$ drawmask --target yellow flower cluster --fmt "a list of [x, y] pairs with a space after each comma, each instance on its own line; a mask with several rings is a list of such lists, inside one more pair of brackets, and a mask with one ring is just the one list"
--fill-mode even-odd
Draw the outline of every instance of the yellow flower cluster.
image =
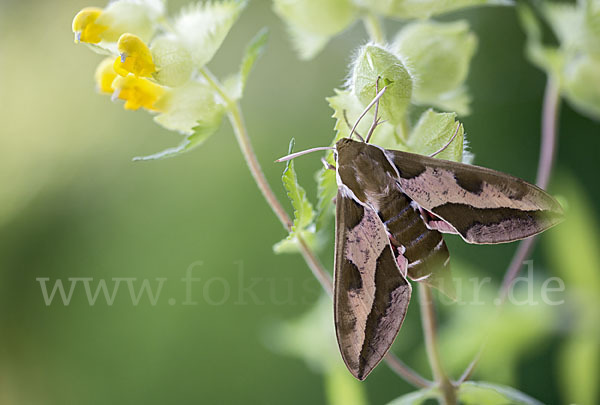
[[[124, 108], [130, 110], [136, 110], [142, 107], [151, 111], [159, 111], [155, 106], [156, 102], [165, 94], [166, 88], [154, 82], [151, 78], [156, 69], [150, 50], [144, 41], [139, 37], [130, 33], [122, 33], [118, 39], [117, 46], [119, 55], [114, 58], [110, 57], [102, 61], [96, 70], [95, 79], [100, 92], [114, 95], [113, 99], [117, 98], [125, 101]], [[75, 42], [98, 44], [103, 40], [102, 34], [111, 28], [98, 22], [102, 17], [103, 10], [98, 8], [84, 8], [75, 17], [73, 21], [73, 31], [75, 35]]]

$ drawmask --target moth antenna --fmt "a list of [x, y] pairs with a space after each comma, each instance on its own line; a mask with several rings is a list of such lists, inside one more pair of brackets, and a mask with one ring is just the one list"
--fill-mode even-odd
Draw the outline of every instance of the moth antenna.
[[434, 157], [445, 150], [453, 141], [456, 137], [462, 124], [460, 123], [459, 123], [456, 130], [454, 134], [448, 142], [440, 149], [434, 153], [428, 156], [430, 157]]
[[[345, 110], [343, 110], [343, 114], [346, 124], [348, 127], [348, 129], [352, 129], [352, 126], [349, 121], [347, 115], [347, 111]], [[359, 138], [360, 139], [364, 142], [364, 138], [360, 134], [359, 132], [355, 130], [355, 132], [354, 132]]]
[[378, 101], [383, 95], [387, 89], [386, 85], [381, 91], [379, 91], [375, 97], [365, 109], [361, 114], [352, 128], [352, 129], [348, 138], [352, 139], [352, 136], [355, 132], [355, 130], [361, 120], [367, 113]]
[[[378, 124], [378, 116], [379, 100], [378, 98], [375, 104], [374, 117], [374, 118], [373, 122], [368, 132], [367, 137], [365, 143], [369, 143], [369, 141], [372, 135]], [[376, 92], [377, 94], [379, 91], [379, 84], [380, 76], [378, 76], [375, 84]]]
[[288, 161], [297, 157], [310, 153], [318, 151], [331, 150], [335, 148], [331, 146], [327, 146], [329, 147], [317, 147], [298, 152], [285, 156], [276, 160], [277, 163], [282, 162]]

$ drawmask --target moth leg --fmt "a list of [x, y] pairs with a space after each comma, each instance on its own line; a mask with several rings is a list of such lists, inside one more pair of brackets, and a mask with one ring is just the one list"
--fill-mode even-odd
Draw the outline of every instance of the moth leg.
[[428, 229], [438, 231], [442, 233], [453, 234], [459, 234], [459, 232], [451, 225], [447, 222], [439, 218], [430, 212], [426, 210], [419, 206], [420, 215], [425, 224]]
[[408, 264], [408, 260], [404, 255], [404, 253], [406, 249], [404, 246], [398, 246], [397, 249], [398, 256], [396, 258], [397, 263], [401, 273], [405, 278], [407, 276]]
[[335, 166], [330, 164], [325, 158], [321, 158], [321, 161], [324, 166], [325, 169], [328, 170], [336, 170], [336, 168]]

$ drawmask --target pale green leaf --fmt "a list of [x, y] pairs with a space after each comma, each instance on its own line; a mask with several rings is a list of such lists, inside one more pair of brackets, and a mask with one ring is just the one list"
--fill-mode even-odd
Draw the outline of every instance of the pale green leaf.
[[[292, 204], [294, 211], [294, 219], [290, 233], [286, 239], [276, 244], [273, 248], [276, 253], [290, 253], [298, 251], [298, 239], [299, 237], [310, 246], [315, 243], [315, 227], [313, 223], [315, 215], [312, 205], [308, 199], [305, 191], [299, 184], [294, 168], [293, 160], [289, 160], [287, 164], [282, 177], [282, 181], [288, 197]], [[289, 153], [292, 153], [294, 139], [290, 143]]]
[[200, 124], [194, 129], [194, 133], [185, 137], [183, 141], [178, 146], [150, 155], [142, 157], [136, 157], [132, 160], [137, 161], [157, 160], [176, 156], [189, 151], [199, 146], [218, 129], [218, 126], [210, 125], [204, 125]]
[[249, 75], [255, 62], [263, 53], [266, 47], [269, 31], [267, 28], [262, 28], [255, 36], [246, 47], [243, 59], [238, 73], [226, 82], [227, 92], [232, 99], [237, 100], [241, 98]]
[[164, 127], [170, 130], [179, 132], [185, 135], [192, 135], [199, 125], [208, 129], [212, 127], [217, 128], [220, 124], [224, 109], [223, 105], [217, 102], [212, 89], [207, 83], [201, 82], [188, 82], [186, 85], [171, 89], [154, 105], [161, 113], [154, 117], [155, 121]]
[[376, 96], [376, 84], [379, 77], [379, 89], [387, 87], [385, 94], [380, 98], [379, 109], [381, 118], [395, 125], [406, 120], [406, 111], [411, 101], [413, 82], [411, 75], [401, 60], [392, 53], [377, 45], [366, 45], [361, 48], [353, 64], [351, 83], [351, 89], [363, 105], [368, 105]]
[[585, 115], [596, 119], [600, 119], [600, 53], [598, 54], [583, 54], [575, 56], [566, 62], [561, 80], [565, 96], [575, 109]]
[[[459, 123], [456, 119], [456, 113], [437, 113], [430, 109], [422, 114], [417, 124], [412, 131], [407, 143], [409, 150], [414, 153], [428, 155], [436, 152], [446, 145], [452, 138], [457, 130]], [[442, 159], [455, 161], [459, 162], [463, 161], [464, 133], [464, 129], [461, 125], [456, 136], [452, 142], [440, 153], [436, 157]]]
[[505, 6], [515, 4], [509, 0], [357, 0], [365, 6], [371, 8], [374, 12], [398, 19], [427, 18], [437, 15], [469, 7], [491, 5], [500, 5]]
[[459, 21], [448, 23], [444, 23], [429, 21], [411, 23], [403, 28], [396, 37], [392, 45], [392, 50], [398, 55], [408, 61], [409, 65], [415, 76], [415, 84], [413, 92], [415, 104], [430, 105], [463, 115], [469, 112], [469, 97], [464, 86], [469, 70], [470, 63], [477, 47], [477, 38], [466, 21]]
[[176, 19], [174, 23], [174, 28], [177, 35], [190, 52], [195, 65], [199, 68], [203, 66], [211, 60], [221, 45], [235, 21], [236, 21], [247, 2], [244, 0], [223, 0], [221, 1], [213, 1], [198, 3], [183, 9], [181, 13]]
[[344, 365], [340, 364], [339, 366], [331, 368], [325, 375], [325, 388], [327, 400], [329, 405], [367, 405], [368, 402], [364, 386], [361, 382], [354, 378]]
[[542, 405], [540, 402], [517, 390], [506, 386], [484, 382], [469, 382], [462, 383], [458, 393], [458, 397], [462, 404], [467, 405]]
[[388, 403], [388, 405], [419, 405], [424, 404], [428, 400], [435, 399], [439, 399], [439, 391], [435, 388], [427, 388], [407, 394], [406, 394]]
[[309, 59], [313, 57], [323, 48], [330, 38], [347, 28], [356, 18], [358, 10], [352, 0], [274, 0], [274, 10], [286, 23], [292, 39], [294, 46], [302, 59]]

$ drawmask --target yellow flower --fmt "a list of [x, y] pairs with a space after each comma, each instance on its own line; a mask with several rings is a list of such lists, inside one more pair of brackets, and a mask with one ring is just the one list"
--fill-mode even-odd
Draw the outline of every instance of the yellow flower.
[[160, 111], [160, 109], [155, 107], [155, 103], [165, 94], [166, 90], [165, 88], [146, 79], [129, 75], [125, 77], [118, 77], [111, 83], [114, 89], [113, 98], [118, 98], [126, 101], [123, 108], [130, 110], [136, 110], [142, 107], [151, 111]]
[[156, 71], [151, 52], [145, 43], [137, 36], [132, 34], [126, 33], [119, 38], [118, 45], [118, 49], [121, 55], [114, 61], [114, 68], [117, 73], [122, 76], [126, 76], [132, 72], [135, 76], [150, 77]]
[[100, 35], [109, 28], [106, 26], [95, 23], [102, 13], [103, 9], [92, 7], [82, 9], [74, 18], [72, 25], [72, 29], [75, 34], [75, 43], [83, 42], [90, 43], [99, 43], [101, 39]]
[[113, 61], [112, 57], [108, 57], [101, 62], [97, 68], [95, 74], [95, 79], [98, 89], [101, 93], [105, 93], [112, 94], [114, 90], [112, 86], [113, 82], [117, 76], [117, 74], [114, 70], [113, 65]]

